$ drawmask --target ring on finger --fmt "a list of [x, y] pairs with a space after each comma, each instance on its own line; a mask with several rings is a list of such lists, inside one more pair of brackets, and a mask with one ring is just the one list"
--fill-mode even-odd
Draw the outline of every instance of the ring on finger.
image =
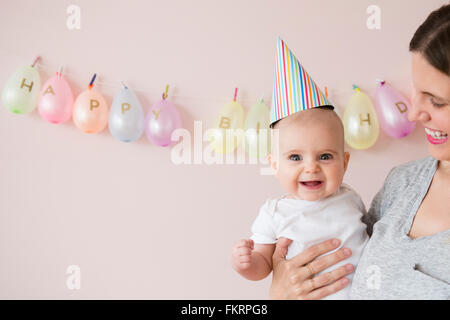
[[308, 271], [309, 274], [308, 277], [312, 277], [310, 276], [314, 275], [313, 269], [312, 268], [310, 264], [309, 263], [305, 265], [305, 267]]
[[313, 277], [310, 279], [311, 283], [311, 291], [315, 290], [317, 288], [316, 285], [315, 281], [315, 277]]

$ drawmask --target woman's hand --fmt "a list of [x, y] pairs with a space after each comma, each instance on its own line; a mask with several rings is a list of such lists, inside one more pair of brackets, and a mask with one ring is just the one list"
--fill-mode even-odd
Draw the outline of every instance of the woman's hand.
[[336, 292], [348, 285], [349, 281], [345, 276], [353, 271], [354, 267], [350, 264], [345, 265], [332, 271], [317, 276], [313, 276], [342, 260], [351, 256], [351, 250], [347, 248], [342, 248], [331, 254], [326, 255], [314, 261], [319, 256], [335, 249], [340, 246], [340, 241], [336, 239], [329, 240], [310, 247], [293, 258], [289, 260], [285, 259], [288, 247], [292, 240], [284, 238], [280, 238], [277, 243], [275, 251], [273, 255], [273, 276], [270, 294], [270, 299], [320, 299]]

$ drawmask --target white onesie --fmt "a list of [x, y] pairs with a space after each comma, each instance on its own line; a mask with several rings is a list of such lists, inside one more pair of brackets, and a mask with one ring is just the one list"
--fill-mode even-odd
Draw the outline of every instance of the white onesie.
[[[352, 249], [352, 256], [320, 272], [325, 273], [336, 269], [346, 264], [350, 263], [354, 265], [355, 269], [364, 248], [368, 240], [365, 224], [361, 222], [362, 215], [366, 213], [364, 204], [358, 194], [347, 185], [343, 184], [336, 193], [326, 198], [313, 201], [283, 198], [279, 199], [270, 199], [265, 202], [252, 226], [252, 240], [258, 244], [275, 244], [280, 236], [294, 240], [289, 247], [286, 259], [290, 259], [310, 246], [334, 238], [341, 240], [341, 246], [332, 252], [336, 251], [341, 247], [346, 247]], [[351, 282], [345, 288], [325, 298], [325, 300], [348, 299]], [[345, 277], [351, 281], [353, 273]]]

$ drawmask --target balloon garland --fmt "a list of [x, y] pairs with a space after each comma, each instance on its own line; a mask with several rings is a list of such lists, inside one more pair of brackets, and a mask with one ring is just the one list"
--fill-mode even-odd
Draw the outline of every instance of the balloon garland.
[[[87, 89], [80, 93], [75, 100], [69, 82], [63, 76], [62, 68], [41, 87], [40, 75], [35, 66], [41, 57], [37, 57], [31, 65], [21, 67], [8, 79], [3, 88], [1, 100], [5, 108], [14, 114], [28, 114], [37, 107], [40, 115], [46, 121], [56, 124], [64, 123], [72, 118], [75, 125], [82, 132], [92, 134], [101, 132], [108, 126], [111, 135], [119, 141], [130, 142], [138, 140], [145, 131], [147, 139], [152, 143], [162, 147], [173, 145], [171, 136], [174, 130], [182, 128], [182, 119], [177, 109], [168, 99], [168, 84], [161, 99], [150, 107], [146, 115], [140, 102], [132, 90], [122, 82], [123, 89], [117, 92], [109, 109], [105, 99], [101, 93], [93, 89], [96, 73], [92, 78]], [[352, 87], [355, 91], [347, 104], [342, 118], [345, 131], [345, 142], [354, 149], [367, 149], [374, 145], [378, 138], [380, 126], [390, 137], [399, 138], [409, 135], [415, 129], [415, 123], [407, 120], [407, 110], [411, 107], [408, 99], [389, 85], [383, 80], [379, 80], [375, 95], [375, 108], [370, 98], [355, 85]], [[245, 150], [250, 157], [265, 158], [270, 149], [269, 109], [262, 98], [251, 107], [244, 122], [244, 109], [237, 99], [238, 88], [236, 87], [233, 100], [223, 106], [216, 117], [209, 141], [215, 152], [223, 154], [232, 152], [245, 140]], [[230, 137], [226, 132], [245, 131], [245, 138], [238, 134]]]

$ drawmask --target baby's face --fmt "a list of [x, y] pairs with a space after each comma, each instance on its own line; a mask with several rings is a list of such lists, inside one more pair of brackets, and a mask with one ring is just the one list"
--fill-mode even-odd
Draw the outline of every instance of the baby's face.
[[287, 121], [285, 124], [281, 123], [275, 129], [279, 129], [278, 154], [278, 160], [275, 153], [270, 155], [271, 166], [276, 170], [276, 176], [284, 188], [294, 197], [304, 200], [313, 201], [330, 196], [337, 191], [342, 183], [349, 159], [349, 153], [344, 151], [343, 128], [338, 116], [331, 110], [312, 109], [312, 110], [299, 111], [300, 115], [294, 115], [297, 119]]

